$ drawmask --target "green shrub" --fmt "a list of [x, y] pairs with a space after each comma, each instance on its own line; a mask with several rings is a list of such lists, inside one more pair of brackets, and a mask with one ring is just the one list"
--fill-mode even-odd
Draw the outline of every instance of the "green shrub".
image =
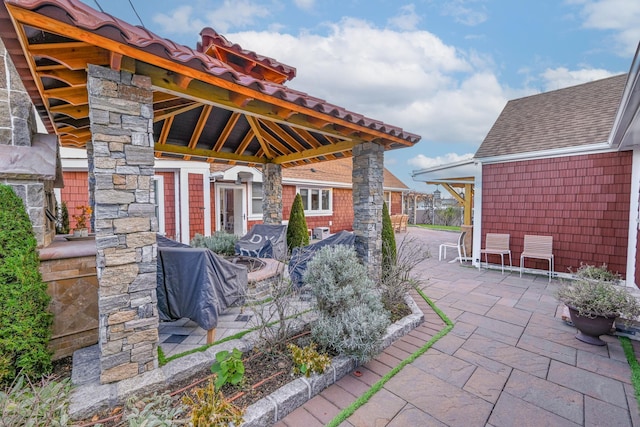
[[51, 335], [52, 315], [47, 311], [50, 298], [47, 293], [47, 285], [43, 282], [39, 269], [39, 259], [36, 240], [33, 233], [32, 226], [22, 201], [9, 186], [0, 185], [0, 259], [0, 383], [12, 381], [20, 371], [31, 377], [38, 377], [51, 370], [51, 355], [47, 348]]
[[211, 372], [216, 375], [215, 386], [216, 390], [220, 390], [225, 384], [237, 385], [244, 379], [245, 368], [242, 359], [243, 353], [235, 347], [231, 352], [224, 350], [216, 353], [216, 361], [211, 368]]
[[303, 374], [307, 377], [310, 377], [312, 373], [322, 374], [331, 363], [331, 359], [328, 355], [319, 353], [316, 349], [316, 343], [311, 343], [304, 347], [300, 347], [290, 342], [287, 347], [291, 354], [294, 366], [293, 369], [294, 374]]
[[161, 394], [155, 393], [152, 395], [139, 399], [135, 396], [129, 397], [123, 410], [123, 418], [129, 427], [170, 427], [187, 424], [188, 420], [183, 419], [183, 415], [188, 408], [184, 404], [180, 404], [166, 392]]
[[235, 245], [238, 240], [238, 236], [222, 231], [216, 231], [210, 236], [206, 237], [200, 234], [196, 234], [189, 244], [193, 247], [207, 248], [220, 255], [227, 256], [231, 256], [235, 254]]
[[318, 318], [311, 326], [313, 340], [325, 351], [330, 350], [341, 354], [355, 357], [359, 362], [365, 362], [379, 352], [381, 340], [389, 323], [388, 313], [383, 307], [381, 300], [372, 280], [368, 278], [365, 266], [359, 262], [354, 248], [342, 245], [322, 247], [308, 264], [304, 277], [305, 284], [309, 284], [316, 298], [316, 308], [318, 312]]
[[309, 245], [309, 240], [308, 229], [304, 213], [304, 210], [302, 202], [302, 198], [300, 194], [296, 194], [290, 213], [287, 229], [287, 242], [290, 253], [295, 247], [305, 246]]
[[0, 426], [69, 426], [68, 411], [68, 398], [71, 387], [69, 378], [62, 381], [51, 381], [47, 379], [37, 384], [32, 383], [27, 377], [19, 375], [11, 385], [0, 390]]
[[383, 277], [390, 271], [396, 260], [397, 252], [394, 229], [392, 225], [391, 220], [386, 202], [383, 202], [382, 227], [382, 275]]

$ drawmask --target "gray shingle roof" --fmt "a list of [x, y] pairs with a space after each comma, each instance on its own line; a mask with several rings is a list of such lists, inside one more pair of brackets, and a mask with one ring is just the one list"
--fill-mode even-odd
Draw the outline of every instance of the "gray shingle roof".
[[627, 74], [617, 76], [509, 101], [494, 124], [476, 153], [474, 158], [481, 158], [526, 153], [606, 142], [612, 127], [625, 85]]

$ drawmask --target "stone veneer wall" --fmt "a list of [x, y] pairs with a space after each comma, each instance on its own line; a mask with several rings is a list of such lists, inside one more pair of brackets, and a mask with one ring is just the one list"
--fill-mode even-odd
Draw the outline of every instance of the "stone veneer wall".
[[[54, 213], [53, 183], [54, 175], [48, 179], [43, 178], [44, 171], [52, 167], [55, 171], [55, 151], [45, 156], [42, 161], [54, 163], [36, 165], [37, 172], [32, 176], [29, 172], [30, 168], [25, 166], [26, 159], [24, 154], [32, 145], [32, 140], [37, 131], [35, 115], [31, 101], [13, 64], [1, 40], [0, 41], [0, 145], [8, 146], [2, 152], [0, 156], [12, 155], [13, 159], [5, 158], [0, 160], [0, 183], [10, 185], [22, 200], [33, 225], [34, 234], [39, 247], [45, 246], [51, 242], [55, 234], [55, 223], [47, 219], [44, 211], [47, 207]], [[40, 155], [43, 151], [33, 150]]]
[[156, 290], [157, 224], [152, 183], [154, 171], [152, 124], [153, 115], [151, 82], [149, 78], [91, 65], [88, 71], [88, 87], [92, 140], [93, 162], [89, 162], [95, 181], [95, 224], [97, 255], [96, 260], [99, 285], [99, 335], [101, 383], [108, 383], [130, 378], [157, 368], [158, 318]]
[[382, 245], [382, 219], [383, 197], [384, 147], [375, 143], [361, 143], [353, 147], [353, 196], [355, 246], [359, 259], [367, 266], [369, 277], [377, 281], [381, 276]]
[[263, 167], [263, 199], [262, 203], [263, 213], [263, 224], [281, 225], [283, 217], [282, 214], [283, 205], [282, 196], [282, 167], [278, 164], [267, 163]]

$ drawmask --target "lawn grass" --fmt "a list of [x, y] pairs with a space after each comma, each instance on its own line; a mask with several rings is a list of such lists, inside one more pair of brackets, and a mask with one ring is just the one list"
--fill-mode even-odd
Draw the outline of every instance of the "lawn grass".
[[461, 228], [460, 226], [447, 226], [443, 225], [423, 224], [416, 224], [412, 226], [414, 226], [422, 228], [444, 231], [453, 231], [460, 232]]
[[635, 395], [638, 406], [640, 409], [640, 364], [639, 364], [632, 345], [630, 339], [626, 337], [619, 337], [619, 340], [622, 346], [628, 361], [631, 371], [631, 381], [634, 388]]

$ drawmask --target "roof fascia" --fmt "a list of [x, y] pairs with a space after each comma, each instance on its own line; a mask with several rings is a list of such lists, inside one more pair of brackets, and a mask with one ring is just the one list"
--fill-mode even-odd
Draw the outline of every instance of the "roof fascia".
[[630, 68], [622, 97], [609, 138], [609, 143], [614, 147], [624, 148], [624, 145], [633, 145], [627, 138], [628, 132], [634, 122], [637, 124], [640, 123], [639, 111], [640, 109], [640, 57], [640, 42], [637, 48]]
[[474, 158], [474, 160], [483, 164], [501, 163], [519, 161], [536, 160], [549, 158], [573, 156], [578, 155], [585, 155], [619, 151], [611, 147], [611, 146], [608, 142], [607, 142], [571, 147], [533, 152], [521, 153], [508, 155], [478, 158]]

